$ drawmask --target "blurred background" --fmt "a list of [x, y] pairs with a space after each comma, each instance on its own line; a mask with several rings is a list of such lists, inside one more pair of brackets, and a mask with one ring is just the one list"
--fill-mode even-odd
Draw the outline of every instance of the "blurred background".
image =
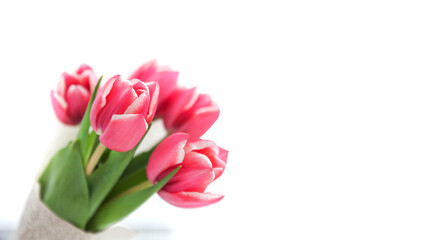
[[[204, 137], [231, 151], [224, 175], [209, 187], [211, 191], [225, 193], [225, 198], [217, 204], [199, 209], [181, 209], [171, 206], [156, 196], [119, 224], [139, 232], [145, 232], [153, 239], [439, 239], [439, 209], [439, 26], [438, 3], [433, 1], [139, 1], [0, 1], [0, 102], [1, 106], [0, 229], [4, 236], [13, 234], [28, 194], [42, 164], [60, 147], [74, 137], [77, 129], [60, 125], [52, 111], [49, 92], [55, 87], [62, 72], [73, 72], [82, 62], [91, 65], [97, 74], [108, 78], [116, 74], [126, 76], [148, 59], [157, 59], [159, 63], [180, 71], [179, 84], [199, 87], [199, 91], [209, 93], [221, 108], [220, 118]], [[160, 136], [160, 125], [154, 132]]]

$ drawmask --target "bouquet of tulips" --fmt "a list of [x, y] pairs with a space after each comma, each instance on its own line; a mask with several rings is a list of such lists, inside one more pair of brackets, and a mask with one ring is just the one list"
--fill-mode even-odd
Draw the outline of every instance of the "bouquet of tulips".
[[[228, 151], [218, 146], [212, 141], [199, 138], [211, 127], [219, 116], [219, 108], [209, 95], [197, 93], [195, 88], [185, 88], [177, 84], [178, 73], [165, 66], [158, 66], [155, 61], [149, 61], [136, 70], [131, 76], [124, 80], [119, 74], [102, 83], [102, 76], [99, 81], [92, 68], [84, 64], [74, 73], [63, 73], [56, 89], [51, 92], [52, 104], [56, 115], [60, 121], [68, 125], [79, 125], [77, 138], [58, 151], [51, 159], [38, 179], [36, 197], [30, 197], [24, 211], [16, 238], [21, 239], [88, 239], [124, 218], [132, 212], [156, 193], [164, 200], [173, 205], [185, 208], [202, 207], [222, 200], [223, 195], [206, 192], [206, 187], [223, 173], [226, 163]], [[168, 135], [150, 150], [143, 152], [136, 151], [153, 123], [158, 119], [162, 120]]]

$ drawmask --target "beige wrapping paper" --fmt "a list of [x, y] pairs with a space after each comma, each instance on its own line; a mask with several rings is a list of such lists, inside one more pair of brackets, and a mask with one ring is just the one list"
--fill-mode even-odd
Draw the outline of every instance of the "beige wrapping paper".
[[16, 240], [60, 240], [64, 239], [73, 240], [126, 240], [134, 238], [134, 233], [123, 227], [115, 227], [100, 233], [96, 234], [87, 233], [77, 228], [71, 224], [63, 220], [50, 211], [39, 198], [39, 185], [35, 183], [25, 205], [15, 237]]

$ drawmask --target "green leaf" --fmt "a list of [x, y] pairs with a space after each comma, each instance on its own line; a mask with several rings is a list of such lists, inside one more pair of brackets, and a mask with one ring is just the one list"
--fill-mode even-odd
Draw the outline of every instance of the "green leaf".
[[123, 174], [117, 183], [107, 197], [107, 198], [111, 198], [120, 194], [126, 191], [132, 187], [140, 184], [148, 180], [146, 173], [146, 169], [149, 159], [150, 155], [151, 155], [155, 148], [154, 146], [152, 149], [146, 152], [143, 152], [134, 157], [130, 163], [125, 170]]
[[88, 142], [89, 133], [90, 125], [90, 115], [91, 107], [93, 103], [100, 85], [103, 76], [101, 76], [94, 89], [89, 101], [86, 112], [85, 113], [81, 122], [80, 128], [78, 134], [78, 138], [80, 146], [81, 156], [85, 157], [84, 158], [84, 165], [85, 167], [88, 159], [89, 158], [85, 158], [88, 145], [93, 144]]
[[84, 165], [85, 167], [88, 162], [88, 160], [89, 160], [93, 150], [96, 148], [99, 143], [99, 138], [97, 134], [93, 131], [90, 131], [92, 132], [88, 135], [87, 142], [85, 152], [83, 156], [84, 161]]
[[125, 170], [123, 174], [117, 183], [107, 197], [107, 198], [111, 198], [118, 195], [139, 184], [148, 180], [146, 173], [146, 169], [149, 159], [149, 158], [155, 147], [150, 150], [146, 152], [143, 152], [134, 157], [130, 163]]
[[150, 156], [153, 150], [151, 150], [147, 152], [143, 152], [134, 157], [123, 173], [122, 178], [126, 177], [132, 174], [137, 172], [142, 169], [145, 171], [146, 171], [146, 167]]
[[182, 166], [179, 166], [160, 181], [155, 185], [151, 187], [135, 192], [129, 194], [121, 197], [112, 199], [107, 201], [101, 206], [93, 217], [89, 222], [86, 229], [94, 232], [103, 230], [113, 224], [119, 221], [124, 218], [140, 206], [144, 202], [163, 187], [176, 173]]
[[112, 198], [143, 182], [148, 181], [145, 168], [141, 169], [137, 170], [139, 171], [133, 173], [128, 176], [123, 177], [119, 180], [110, 193], [109, 193], [107, 198]]
[[40, 196], [45, 205], [53, 211], [58, 216], [82, 229], [84, 229], [88, 219], [88, 213], [89, 199], [87, 183], [80, 151], [78, 141], [73, 142], [75, 143], [70, 142], [67, 146], [57, 152], [45, 169], [39, 180], [40, 186]]
[[110, 151], [110, 153], [107, 160], [94, 171], [87, 179], [89, 184], [90, 194], [90, 204], [89, 213], [88, 217], [91, 217], [110, 191], [114, 186], [131, 160], [137, 148], [137, 146], [131, 150], [127, 152], [122, 152]]

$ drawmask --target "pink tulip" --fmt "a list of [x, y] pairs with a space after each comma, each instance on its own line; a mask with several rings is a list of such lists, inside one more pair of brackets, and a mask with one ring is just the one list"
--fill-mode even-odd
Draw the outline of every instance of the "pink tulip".
[[195, 139], [199, 138], [212, 126], [219, 116], [220, 111], [218, 105], [214, 102], [213, 102], [208, 94], [197, 94], [195, 88], [185, 89], [187, 88], [177, 88], [166, 100], [158, 110], [162, 116], [166, 129], [171, 132], [185, 132], [190, 135], [191, 139]]
[[164, 200], [176, 206], [186, 208], [192, 208], [206, 206], [217, 202], [224, 198], [222, 194], [205, 193], [207, 186], [216, 179], [222, 175], [227, 161], [228, 151], [219, 147], [212, 141], [199, 139], [191, 141], [188, 134], [179, 132], [172, 134], [160, 143], [151, 155], [146, 169], [149, 182], [156, 183], [163, 178], [177, 167], [182, 166], [179, 170], [158, 193]]
[[56, 90], [51, 90], [51, 100], [56, 116], [64, 123], [70, 125], [75, 125], [80, 123], [86, 110], [90, 97], [91, 93], [96, 85], [97, 79], [91, 67], [85, 64], [84, 64], [79, 67], [77, 71], [71, 74], [65, 72], [61, 75], [61, 79], [57, 86]]
[[110, 149], [121, 152], [129, 151], [138, 143], [145, 133], [149, 124], [153, 118], [157, 107], [159, 87], [155, 82], [145, 83], [137, 79], [129, 80], [123, 80], [118, 74], [107, 81], [103, 87], [98, 92], [91, 109], [90, 119], [92, 127], [100, 136], [100, 142]]
[[160, 91], [158, 103], [159, 108], [162, 103], [172, 92], [176, 87], [178, 75], [179, 73], [170, 69], [169, 67], [165, 66], [157, 66], [155, 59], [147, 62], [138, 68], [128, 79], [138, 79], [145, 83], [152, 82], [158, 82], [160, 86]]

